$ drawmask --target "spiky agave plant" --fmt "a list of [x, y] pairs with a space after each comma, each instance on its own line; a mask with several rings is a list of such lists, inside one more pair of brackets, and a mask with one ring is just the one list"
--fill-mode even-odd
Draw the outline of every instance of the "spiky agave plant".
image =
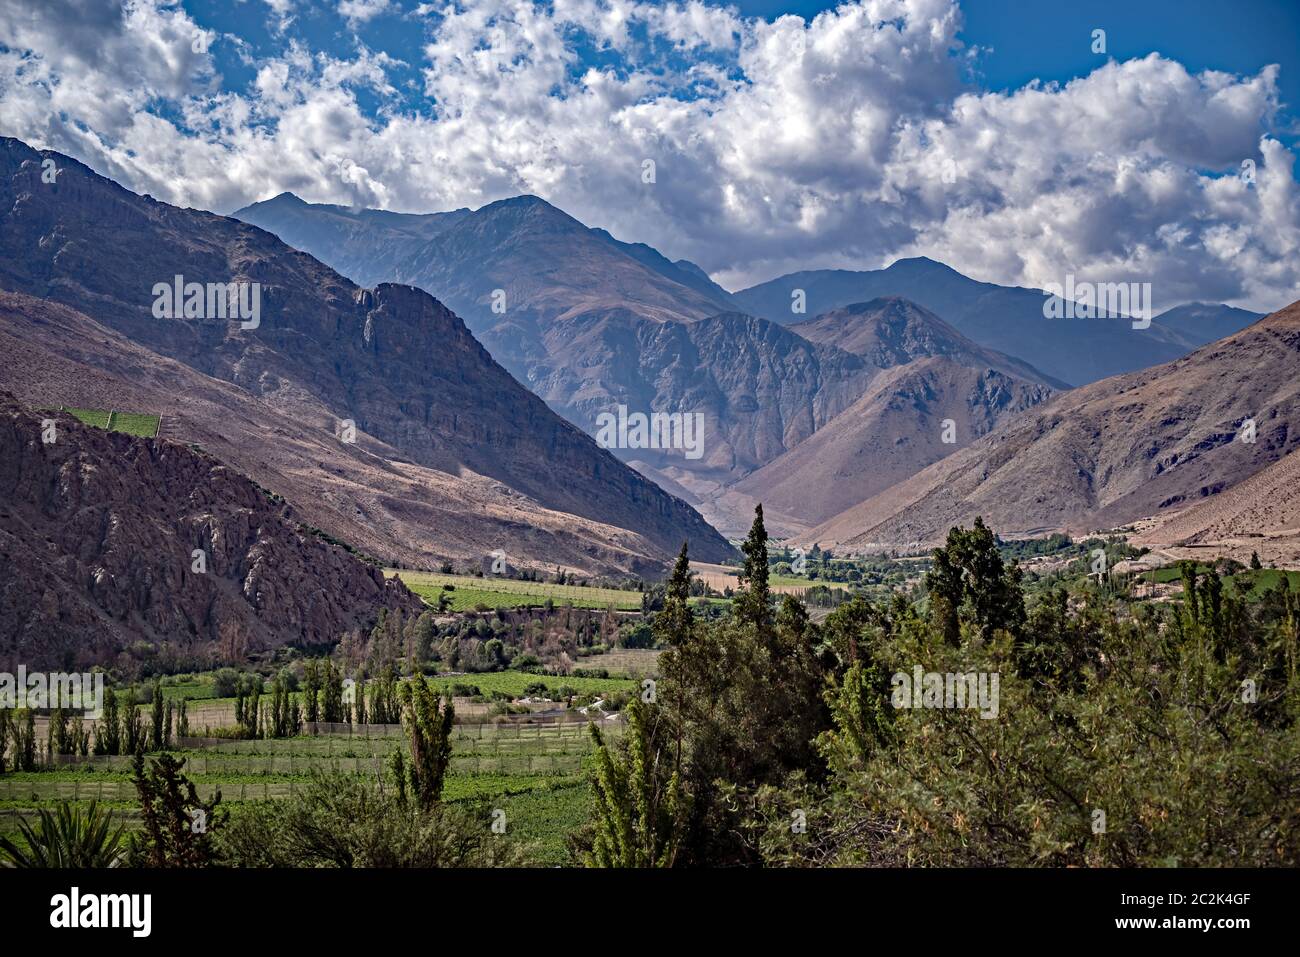
[[36, 828], [20, 817], [18, 825], [26, 848], [21, 847], [0, 836], [0, 861], [6, 866], [18, 868], [105, 868], [118, 866], [125, 850], [122, 838], [124, 824], [113, 829], [113, 814], [92, 800], [84, 809], [65, 802], [60, 804], [54, 813], [45, 808], [39, 810], [39, 821]]

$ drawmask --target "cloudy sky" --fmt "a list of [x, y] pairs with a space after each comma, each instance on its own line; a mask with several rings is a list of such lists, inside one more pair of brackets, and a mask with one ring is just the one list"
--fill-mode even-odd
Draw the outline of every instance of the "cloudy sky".
[[[901, 256], [928, 255], [982, 280], [1036, 287], [1063, 280], [1151, 281], [1158, 308], [1192, 300], [1225, 301], [1265, 312], [1300, 297], [1300, 191], [1296, 183], [1294, 97], [1300, 96], [1300, 15], [1294, 2], [1077, 2], [1066, 13], [1012, 0], [868, 0], [833, 4], [795, 0], [736, 3], [531, 0], [0, 0], [0, 133], [71, 154], [138, 192], [223, 213], [289, 189], [305, 199], [420, 212], [479, 205], [519, 193], [537, 193], [587, 223], [696, 262], [733, 290], [804, 267], [878, 268]], [[646, 160], [655, 162], [654, 183], [643, 181]]]

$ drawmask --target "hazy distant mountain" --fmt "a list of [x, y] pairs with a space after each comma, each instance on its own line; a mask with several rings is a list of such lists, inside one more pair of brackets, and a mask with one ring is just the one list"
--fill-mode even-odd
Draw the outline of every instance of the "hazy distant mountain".
[[862, 357], [878, 368], [891, 368], [919, 358], [943, 357], [970, 368], [995, 370], [1009, 376], [1059, 389], [1068, 388], [1066, 384], [1041, 372], [1023, 360], [979, 345], [929, 310], [901, 297], [882, 297], [866, 302], [850, 304], [788, 327], [801, 336], [815, 342], [831, 344]]
[[[1300, 303], [1293, 304], [1233, 335], [1168, 364], [1089, 384], [1007, 420], [990, 434], [896, 485], [837, 515], [808, 533], [808, 539], [858, 549], [939, 540], [950, 526], [972, 521], [978, 515], [1007, 535], [1039, 533], [1050, 530], [1107, 528], [1187, 507], [1222, 493], [1282, 458], [1300, 444], [1300, 378], [1294, 374], [1300, 357]], [[1242, 441], [1244, 421], [1255, 421], [1255, 441]]]
[[[889, 296], [902, 297], [930, 310], [976, 343], [1019, 358], [1057, 380], [1075, 385], [1169, 361], [1189, 351], [1189, 345], [1153, 322], [1150, 328], [1136, 331], [1125, 319], [1045, 319], [1043, 292], [974, 281], [943, 264], [925, 258], [901, 259], [885, 269], [872, 271], [820, 270], [793, 273], [739, 292], [734, 297], [746, 311], [786, 324], [851, 304]], [[806, 314], [792, 314], [793, 293], [801, 289], [806, 299]]]
[[[520, 559], [555, 561], [528, 522], [531, 513], [548, 516], [539, 527], [552, 528], [551, 511], [579, 517], [569, 531], [581, 538], [593, 523], [626, 531], [621, 547], [603, 534], [590, 542], [590, 565], [609, 567], [621, 548], [633, 564], [665, 560], [687, 539], [701, 552], [726, 557], [731, 549], [690, 507], [660, 490], [553, 413], [494, 362], [455, 315], [422, 291], [392, 284], [365, 290], [257, 228], [213, 214], [179, 209], [133, 194], [65, 156], [34, 151], [8, 138], [0, 151], [0, 202], [7, 211], [7, 228], [0, 237], [0, 287], [69, 305], [137, 344], [212, 378], [233, 383], [270, 411], [331, 437], [342, 420], [352, 420], [361, 438], [373, 440], [379, 470], [428, 469], [457, 482], [489, 481], [514, 494], [520, 520], [507, 545], [525, 550]], [[259, 282], [262, 319], [257, 329], [242, 330], [235, 321], [154, 318], [154, 286], [179, 275], [196, 282]], [[328, 488], [330, 478], [320, 462], [303, 462], [309, 478], [294, 486], [295, 495]], [[353, 516], [399, 555], [407, 555], [399, 534], [385, 534], [379, 516]], [[41, 160], [52, 157], [62, 170], [55, 185], [41, 183]], [[438, 514], [426, 510], [409, 516], [438, 534]], [[375, 219], [382, 229], [422, 228], [418, 223]], [[482, 493], [466, 487], [466, 499], [477, 501]], [[454, 513], [448, 525], [458, 526], [465, 517]], [[321, 525], [342, 538], [345, 529]]]
[[234, 218], [262, 227], [275, 234], [288, 245], [307, 252], [360, 285], [369, 287], [392, 279], [392, 264], [406, 255], [413, 244], [424, 242], [471, 213], [468, 209], [429, 214], [405, 214], [361, 208], [307, 203], [286, 191], [269, 200], [251, 205], [233, 214]]
[[628, 243], [617, 240], [604, 229], [592, 229], [594, 234], [605, 238], [618, 248], [660, 274], [682, 285], [693, 289], [734, 310], [738, 310], [738, 305], [729, 292], [713, 281], [701, 267], [686, 260], [670, 261], [655, 249], [644, 243]]
[[1223, 304], [1189, 303], [1168, 310], [1156, 317], [1153, 322], [1188, 344], [1190, 348], [1195, 348], [1228, 336], [1258, 321], [1263, 315]]

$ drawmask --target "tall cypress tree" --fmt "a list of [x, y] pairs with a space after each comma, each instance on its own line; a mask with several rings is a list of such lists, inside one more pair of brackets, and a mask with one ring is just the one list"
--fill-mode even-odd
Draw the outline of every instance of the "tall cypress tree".
[[152, 688], [152, 717], [149, 735], [149, 751], [156, 751], [162, 750], [164, 745], [163, 736], [164, 726], [164, 704], [160, 677], [155, 677]]
[[320, 719], [319, 699], [320, 677], [318, 664], [315, 659], [307, 660], [304, 670], [303, 695], [303, 704], [305, 720], [310, 723], [317, 723]]
[[62, 755], [74, 753], [69, 727], [67, 712], [61, 708], [56, 708], [50, 716], [50, 725], [51, 753], [56, 753]]
[[756, 506], [754, 520], [742, 548], [744, 559], [740, 577], [741, 588], [737, 594], [734, 604], [734, 612], [738, 620], [750, 624], [764, 637], [770, 631], [772, 620], [770, 601], [767, 536], [764, 526], [762, 504]]
[[342, 683], [341, 674], [335, 666], [332, 660], [327, 660], [324, 678], [323, 709], [323, 720], [328, 723], [337, 723], [342, 721]]
[[595, 750], [595, 765], [591, 773], [596, 809], [595, 832], [590, 853], [584, 855], [588, 867], [672, 867], [685, 823], [685, 810], [680, 771], [680, 759], [674, 761], [667, 743], [659, 740], [656, 707], [635, 699], [627, 708], [626, 755], [619, 755], [605, 741], [594, 723], [589, 727]]
[[[26, 708], [21, 737], [17, 737], [15, 742], [16, 764], [19, 769], [27, 771], [35, 771], [36, 764], [35, 712], [30, 708]], [[15, 720], [15, 730], [19, 727]]]
[[690, 639], [695, 618], [688, 604], [690, 592], [690, 573], [688, 551], [688, 543], [684, 541], [665, 590], [664, 608], [654, 617], [652, 629], [657, 641], [670, 646], [680, 646]]
[[449, 695], [440, 701], [423, 675], [417, 672], [401, 689], [400, 696], [410, 743], [410, 763], [407, 769], [412, 792], [421, 807], [428, 808], [440, 800], [444, 780], [451, 756], [451, 735], [454, 719], [454, 709]]
[[125, 706], [122, 712], [122, 741], [123, 753], [134, 754], [143, 749], [146, 742], [144, 736], [140, 709], [135, 706], [133, 688], [127, 688]]
[[117, 696], [112, 688], [107, 688], [105, 692], [103, 713], [95, 728], [95, 754], [117, 755], [121, 753], [121, 737]]
[[359, 725], [367, 724], [366, 697], [366, 684], [363, 672], [358, 672], [354, 682], [354, 690], [356, 723]]

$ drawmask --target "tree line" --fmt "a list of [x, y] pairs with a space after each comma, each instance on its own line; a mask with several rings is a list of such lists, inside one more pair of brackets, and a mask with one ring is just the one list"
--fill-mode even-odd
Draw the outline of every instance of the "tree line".
[[[667, 647], [654, 693], [630, 706], [628, 733], [615, 745], [595, 732], [594, 819], [572, 842], [575, 859], [594, 866], [846, 865], [1161, 866], [1293, 865], [1300, 861], [1300, 600], [1284, 579], [1263, 600], [1249, 604], [1227, 592], [1217, 573], [1182, 564], [1182, 601], [1158, 604], [1135, 601], [1103, 587], [1053, 588], [1028, 602], [1017, 565], [1004, 561], [994, 534], [978, 519], [972, 528], [953, 528], [934, 556], [920, 593], [873, 601], [859, 594], [816, 624], [790, 595], [776, 604], [770, 590], [761, 506], [743, 548], [744, 566], [731, 613], [724, 621], [701, 621], [689, 605], [689, 564], [684, 545], [652, 628]], [[897, 691], [913, 675], [998, 677], [995, 716], [928, 694], [920, 708]]]

